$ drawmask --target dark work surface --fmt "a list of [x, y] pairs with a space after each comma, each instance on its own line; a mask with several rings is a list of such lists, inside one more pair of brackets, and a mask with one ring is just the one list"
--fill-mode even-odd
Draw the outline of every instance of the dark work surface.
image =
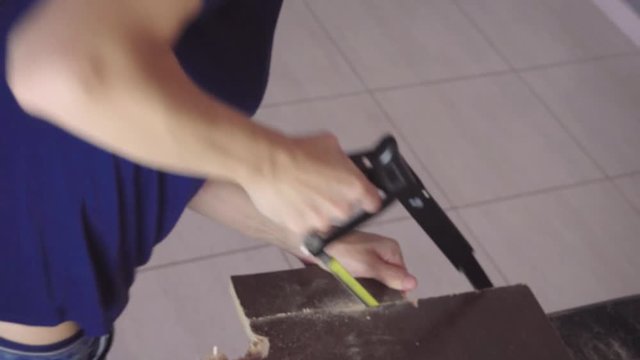
[[627, 0], [627, 1], [634, 10], [635, 8], [636, 13], [640, 16], [640, 0]]
[[[250, 275], [256, 281], [249, 281], [250, 277], [234, 277], [233, 282], [241, 305], [249, 316], [252, 332], [269, 338], [270, 348], [268, 359], [286, 360], [291, 359], [378, 360], [416, 360], [420, 359], [439, 360], [513, 360], [571, 360], [564, 345], [530, 290], [522, 285], [420, 300], [417, 307], [406, 301], [389, 302], [378, 308], [363, 308], [359, 306], [329, 306], [325, 303], [318, 306], [301, 305], [300, 297], [307, 299], [308, 289], [318, 284], [297, 281], [307, 275], [324, 276], [313, 269], [301, 269], [271, 274]], [[333, 294], [334, 301], [352, 296], [335, 281], [323, 281], [313, 293], [321, 297], [323, 293]], [[284, 286], [278, 282], [297, 283], [301, 286], [296, 290], [278, 293], [273, 290]], [[275, 309], [258, 300], [265, 297], [282, 308]], [[298, 308], [292, 312], [289, 303]]]
[[575, 360], [640, 360], [640, 296], [634, 296], [578, 308], [550, 315], [551, 322], [560, 334]]

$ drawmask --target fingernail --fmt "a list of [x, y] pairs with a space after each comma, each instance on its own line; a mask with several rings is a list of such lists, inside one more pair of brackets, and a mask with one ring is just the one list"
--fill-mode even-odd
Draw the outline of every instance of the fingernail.
[[416, 278], [410, 275], [409, 275], [405, 277], [402, 284], [404, 289], [408, 290], [411, 289], [415, 288], [417, 284], [417, 282]]

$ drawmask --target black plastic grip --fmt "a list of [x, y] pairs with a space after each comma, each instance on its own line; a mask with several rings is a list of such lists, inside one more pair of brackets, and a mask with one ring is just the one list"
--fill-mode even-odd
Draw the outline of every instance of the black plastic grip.
[[373, 150], [350, 155], [351, 160], [367, 177], [371, 183], [381, 191], [383, 197], [382, 204], [378, 212], [374, 213], [360, 212], [344, 224], [334, 227], [326, 234], [322, 235], [315, 233], [306, 237], [304, 243], [307, 250], [315, 256], [321, 253], [328, 244], [352, 231], [362, 224], [383, 211], [396, 199], [395, 194], [405, 190], [415, 184], [416, 180], [412, 171], [407, 165], [399, 152], [398, 146], [394, 136], [386, 135]]

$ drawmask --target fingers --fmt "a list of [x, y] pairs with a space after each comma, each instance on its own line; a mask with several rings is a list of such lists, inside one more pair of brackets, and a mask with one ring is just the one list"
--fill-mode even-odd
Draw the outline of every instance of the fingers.
[[331, 226], [331, 222], [325, 210], [324, 212], [321, 205], [318, 204], [314, 206], [310, 206], [310, 210], [309, 215], [308, 222], [312, 227], [311, 231], [322, 233], [328, 232]]
[[398, 242], [392, 239], [386, 238], [377, 245], [374, 249], [382, 261], [377, 266], [375, 270], [379, 279], [388, 286], [397, 290], [407, 291], [412, 290], [418, 285], [415, 277], [408, 273], [402, 253]]
[[380, 262], [372, 269], [374, 272], [374, 277], [390, 288], [401, 291], [409, 291], [414, 289], [417, 285], [417, 281], [415, 277], [408, 273], [408, 271], [403, 267], [384, 262]]
[[353, 176], [354, 174], [353, 183], [349, 187], [346, 195], [352, 205], [352, 206], [370, 213], [375, 213], [380, 209], [382, 201], [378, 188], [370, 182], [368, 178], [352, 163], [351, 166]]
[[380, 243], [380, 245], [376, 246], [375, 250], [380, 257], [386, 262], [394, 265], [399, 266], [404, 268], [406, 266], [399, 243], [395, 240], [387, 238], [384, 238], [384, 241]]
[[306, 140], [306, 144], [316, 160], [320, 160], [320, 166], [309, 168], [303, 177], [309, 181], [313, 182], [311, 189], [315, 188], [316, 194], [306, 194], [304, 206], [297, 208], [303, 211], [305, 206], [307, 214], [303, 216], [309, 231], [325, 232], [330, 229], [331, 225], [340, 225], [348, 220], [357, 212], [363, 210], [370, 213], [375, 213], [380, 209], [382, 201], [379, 191], [367, 178], [349, 158], [344, 152], [340, 145], [338, 138], [330, 132], [323, 132]]
[[322, 225], [321, 231], [327, 231], [332, 226], [341, 226], [359, 213], [363, 211], [370, 213], [374, 213], [378, 211], [381, 206], [381, 200], [377, 190], [372, 184], [370, 191], [362, 188], [352, 193], [350, 197], [346, 196], [342, 198], [324, 198], [318, 199], [318, 204], [316, 207], [318, 217], [315, 225]]
[[416, 288], [417, 284], [417, 279], [407, 271], [398, 241], [375, 234], [360, 232], [356, 232], [332, 244], [331, 244], [328, 250], [330, 254], [336, 257], [354, 276], [359, 277], [374, 278], [391, 288], [401, 291], [410, 291]]
[[353, 216], [354, 212], [348, 203], [341, 199], [328, 199], [324, 198], [326, 199], [322, 199], [322, 207], [325, 211], [328, 224], [336, 226], [342, 224], [348, 220]]
[[289, 220], [280, 224], [285, 227], [297, 235], [303, 237], [312, 233], [326, 233], [332, 226], [331, 212], [328, 210], [329, 206], [325, 203], [316, 201], [315, 203], [312, 202], [305, 205], [300, 205], [297, 209], [304, 209], [305, 211], [290, 211], [280, 210], [284, 214], [283, 218]]
[[368, 180], [364, 179], [358, 194], [360, 204], [363, 210], [367, 211], [369, 213], [376, 213], [380, 209], [382, 201], [381, 197], [377, 188], [372, 184]]
[[306, 219], [307, 226], [306, 230], [315, 232], [326, 233], [334, 226], [340, 226], [344, 224], [362, 210], [362, 206], [358, 205], [353, 205], [343, 199], [335, 199], [319, 198], [314, 206], [310, 206], [311, 210]]

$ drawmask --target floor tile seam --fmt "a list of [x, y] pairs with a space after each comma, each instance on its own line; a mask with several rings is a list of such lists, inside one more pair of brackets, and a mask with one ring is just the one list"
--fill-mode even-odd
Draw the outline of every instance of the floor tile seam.
[[141, 274], [158, 270], [201, 262], [223, 257], [236, 255], [245, 252], [250, 252], [265, 249], [273, 246], [269, 244], [257, 244], [259, 245], [254, 245], [243, 247], [236, 249], [219, 252], [177, 260], [155, 265], [151, 265], [140, 268], [137, 272]]

